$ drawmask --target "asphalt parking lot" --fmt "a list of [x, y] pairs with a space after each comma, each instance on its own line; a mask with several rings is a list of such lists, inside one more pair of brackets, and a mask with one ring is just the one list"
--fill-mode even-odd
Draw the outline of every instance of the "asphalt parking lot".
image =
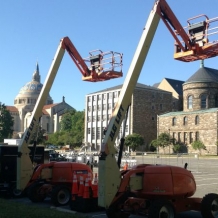
[[[132, 157], [137, 160], [137, 164], [145, 163], [150, 164], [163, 164], [179, 166], [183, 167], [185, 163], [188, 163], [188, 168], [193, 174], [195, 178], [197, 186], [197, 190], [193, 197], [202, 197], [209, 193], [218, 193], [218, 158], [191, 157], [186, 155], [177, 157], [178, 156], [172, 157], [168, 156], [152, 156], [144, 155], [142, 156], [138, 156]], [[178, 214], [178, 218], [202, 218], [199, 212], [194, 211], [184, 212], [185, 213]], [[62, 207], [58, 208], [52, 207], [49, 200], [47, 200], [41, 204], [40, 202], [40, 206], [49, 207], [53, 209], [62, 210], [68, 211], [69, 212], [74, 213], [76, 212], [70, 211], [69, 206]], [[99, 211], [101, 212], [85, 214], [81, 214], [88, 218], [106, 218], [104, 211]], [[28, 199], [24, 198], [18, 200], [28, 205], [34, 204]], [[96, 168], [94, 168], [94, 172], [97, 172], [99, 170]], [[136, 218], [140, 216], [130, 216], [132, 218]]]

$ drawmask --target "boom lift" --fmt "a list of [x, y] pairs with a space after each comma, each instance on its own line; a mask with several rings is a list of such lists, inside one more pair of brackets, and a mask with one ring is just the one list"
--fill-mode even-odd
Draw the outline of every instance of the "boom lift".
[[[120, 53], [110, 51], [105, 53], [100, 50], [96, 50], [91, 52], [89, 58], [83, 59], [82, 58], [73, 44], [68, 37], [64, 37], [60, 42], [54, 58], [42, 89], [38, 98], [36, 104], [32, 113], [30, 125], [26, 130], [23, 136], [20, 144], [18, 148], [17, 169], [17, 190], [24, 190], [30, 179], [32, 175], [34, 166], [30, 159], [29, 155], [30, 151], [28, 147], [31, 137], [36, 131], [42, 114], [42, 109], [45, 103], [61, 62], [63, 57], [66, 50], [82, 74], [82, 81], [96, 82], [103, 81], [111, 79], [118, 78], [122, 76], [122, 54]], [[89, 62], [89, 66], [88, 66], [85, 62]]]
[[[175, 45], [176, 47], [174, 59], [186, 62], [210, 58], [218, 55], [218, 42], [209, 42], [209, 23], [218, 20], [217, 18], [210, 20], [206, 17], [206, 20], [197, 24], [189, 24], [187, 33], [183, 28], [165, 0], [156, 0], [148, 19], [132, 61], [117, 102], [107, 128], [101, 147], [99, 162], [99, 170], [98, 205], [102, 207], [106, 208], [106, 213], [109, 218], [122, 217], [127, 217], [132, 213], [140, 214], [144, 216], [147, 214], [149, 218], [153, 218], [166, 217], [171, 218], [175, 216], [175, 210], [178, 212], [188, 210], [201, 210], [204, 218], [214, 217], [218, 212], [218, 208], [212, 203], [214, 199], [218, 199], [218, 195], [212, 194], [204, 200], [200, 206], [201, 198], [189, 198], [195, 193], [196, 187], [195, 181], [193, 175], [185, 168], [166, 166], [159, 166], [142, 164], [134, 167], [126, 171], [120, 171], [119, 165], [116, 161], [115, 157], [116, 151], [114, 144], [123, 120], [131, 103], [131, 98], [146, 57], [153, 39], [156, 30], [160, 19], [161, 18], [173, 36], [176, 41]], [[121, 149], [125, 139], [121, 139]], [[118, 155], [123, 155], [121, 150]], [[208, 204], [208, 198], [210, 199]]]

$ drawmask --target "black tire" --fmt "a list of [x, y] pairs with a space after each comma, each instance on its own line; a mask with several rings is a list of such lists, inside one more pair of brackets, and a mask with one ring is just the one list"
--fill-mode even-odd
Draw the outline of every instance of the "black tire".
[[218, 217], [218, 194], [212, 193], [208, 193], [210, 194], [205, 195], [202, 200], [201, 205], [201, 214], [203, 218], [214, 218]]
[[122, 208], [124, 203], [128, 198], [129, 197], [135, 197], [135, 195], [131, 193], [125, 193], [115, 202], [107, 209], [106, 210], [106, 214], [108, 218], [128, 218], [130, 215], [130, 213], [127, 213], [123, 212]]
[[174, 207], [170, 201], [166, 200], [156, 200], [152, 201], [150, 206], [148, 210], [148, 218], [175, 218], [175, 211]]
[[131, 215], [126, 213], [125, 213], [120, 210], [117, 209], [113, 207], [109, 207], [111, 208], [106, 209], [106, 214], [108, 218], [127, 218]]
[[10, 197], [15, 198], [19, 198], [23, 197], [23, 191], [17, 189], [16, 187], [16, 183], [12, 183], [10, 187], [9, 193], [10, 195]]
[[41, 189], [41, 188], [43, 184], [44, 183], [40, 183], [36, 182], [32, 184], [28, 187], [27, 192], [27, 196], [31, 201], [35, 203], [42, 202], [43, 202], [46, 197], [46, 195]]
[[57, 185], [59, 186], [54, 186], [54, 187], [51, 194], [51, 199], [52, 203], [56, 206], [63, 206], [68, 204], [71, 199], [71, 192], [69, 188], [67, 186], [63, 185]]

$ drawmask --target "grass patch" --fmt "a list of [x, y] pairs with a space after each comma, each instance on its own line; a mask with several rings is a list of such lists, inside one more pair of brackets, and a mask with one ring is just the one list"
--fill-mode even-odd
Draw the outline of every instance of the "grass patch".
[[20, 203], [11, 201], [7, 199], [4, 199], [0, 198], [0, 218], [58, 218], [62, 217], [67, 218], [81, 218], [84, 216], [79, 216], [79, 215], [67, 212], [59, 211], [55, 209], [45, 208], [43, 208], [39, 206], [33, 206], [27, 205]]

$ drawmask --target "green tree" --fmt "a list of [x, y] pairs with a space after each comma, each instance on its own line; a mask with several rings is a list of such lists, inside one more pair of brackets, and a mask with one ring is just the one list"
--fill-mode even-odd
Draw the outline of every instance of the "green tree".
[[169, 134], [167, 133], [161, 133], [158, 137], [157, 139], [152, 140], [151, 145], [157, 148], [158, 149], [159, 147], [163, 148], [165, 154], [165, 147], [169, 146], [172, 142], [172, 139], [171, 139]]
[[5, 138], [11, 138], [13, 133], [13, 127], [14, 123], [13, 118], [10, 113], [7, 109], [5, 105], [0, 102], [0, 142], [3, 142]]
[[81, 145], [84, 138], [84, 125], [85, 119], [84, 121], [85, 116], [85, 112], [83, 111], [77, 111], [72, 117], [72, 136], [73, 134], [74, 143], [76, 146]]
[[144, 141], [143, 137], [139, 134], [134, 133], [125, 137], [125, 145], [130, 147], [134, 152], [138, 146], [143, 145]]
[[63, 115], [60, 125], [61, 126], [60, 130], [61, 128], [61, 131], [71, 131], [72, 127], [72, 117], [76, 112], [77, 111], [73, 109], [71, 110], [70, 110]]
[[46, 140], [44, 135], [46, 132], [45, 130], [40, 127], [42, 126], [39, 126], [36, 131], [37, 132], [33, 133], [32, 137], [30, 139], [30, 144], [33, 144], [36, 139], [36, 143], [37, 145], [42, 144], [44, 145]]
[[55, 133], [51, 134], [48, 135], [48, 139], [45, 144], [62, 145], [69, 145], [72, 147], [80, 146], [82, 143], [84, 136], [84, 120], [85, 112], [83, 111], [78, 111], [72, 110], [65, 114], [61, 122], [61, 130]]
[[191, 145], [194, 150], [198, 150], [201, 156], [201, 153], [202, 149], [206, 150], [206, 146], [202, 143], [204, 142], [202, 142], [198, 140], [193, 142], [192, 143]]
[[178, 153], [182, 152], [182, 145], [180, 144], [175, 144], [174, 146], [173, 144], [173, 149], [174, 153]]

